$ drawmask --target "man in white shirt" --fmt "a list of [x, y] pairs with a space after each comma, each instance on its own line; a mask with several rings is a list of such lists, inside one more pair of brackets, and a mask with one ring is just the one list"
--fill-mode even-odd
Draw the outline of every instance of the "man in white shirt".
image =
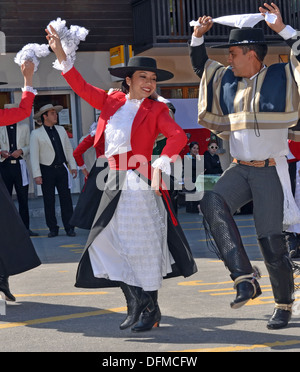
[[[229, 68], [207, 58], [203, 36], [213, 25], [212, 17], [204, 16], [199, 18], [200, 26], [195, 26], [190, 47], [191, 61], [195, 72], [201, 79], [199, 94], [199, 123], [213, 131], [229, 138], [230, 151], [234, 161], [217, 183], [212, 192], [206, 192], [200, 204], [205, 223], [214, 238], [216, 251], [229, 270], [237, 291], [237, 297], [230, 303], [233, 309], [239, 308], [262, 293], [258, 281], [259, 273], [252, 266], [245, 250], [233, 215], [238, 208], [253, 200], [255, 225], [259, 243], [270, 278], [276, 305], [274, 312], [267, 325], [268, 329], [278, 329], [286, 326], [291, 318], [294, 286], [292, 266], [288, 258], [283, 232], [284, 214], [299, 218], [299, 211], [291, 208], [294, 202], [284, 181], [287, 168], [286, 156], [288, 152], [287, 140], [289, 128], [297, 124], [299, 99], [297, 82], [298, 77], [294, 66], [299, 66], [298, 57], [292, 54], [290, 64], [277, 64], [267, 67], [262, 63], [267, 52], [267, 45], [262, 30], [257, 28], [244, 28], [231, 30], [228, 44], [220, 46], [229, 48]], [[268, 12], [276, 16], [274, 23], [266, 22], [271, 29], [280, 34], [293, 49], [298, 36], [295, 30], [284, 24], [278, 7], [273, 3], [258, 10], [264, 15]]]
[[[49, 228], [48, 238], [57, 237], [59, 230], [55, 210], [55, 189], [58, 193], [60, 202], [62, 221], [67, 235], [72, 237], [76, 235], [74, 228], [70, 223], [73, 212], [73, 204], [70, 190], [71, 186], [71, 179], [77, 176], [76, 162], [73, 156], [73, 149], [64, 127], [57, 125], [58, 115], [56, 114], [64, 108], [58, 105], [46, 104], [33, 116], [35, 120], [41, 120], [43, 125], [39, 128], [32, 131], [30, 138], [30, 156], [33, 178], [37, 185], [41, 185], [43, 195], [46, 223]], [[67, 164], [71, 170], [68, 169]]]

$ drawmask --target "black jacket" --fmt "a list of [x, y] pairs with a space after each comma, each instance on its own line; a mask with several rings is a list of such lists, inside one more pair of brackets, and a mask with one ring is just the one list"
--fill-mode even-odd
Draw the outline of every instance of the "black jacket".
[[212, 155], [207, 150], [204, 154], [204, 174], [222, 174], [223, 172], [220, 161], [218, 154]]

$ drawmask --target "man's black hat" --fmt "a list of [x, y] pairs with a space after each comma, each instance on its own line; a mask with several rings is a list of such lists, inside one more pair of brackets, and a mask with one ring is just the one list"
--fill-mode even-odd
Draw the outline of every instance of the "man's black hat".
[[226, 44], [211, 46], [211, 48], [227, 48], [233, 46], [247, 46], [255, 44], [264, 45], [274, 43], [279, 43], [275, 41], [267, 41], [265, 40], [263, 30], [260, 28], [241, 28], [239, 29], [232, 29], [230, 32], [229, 38], [229, 42]]

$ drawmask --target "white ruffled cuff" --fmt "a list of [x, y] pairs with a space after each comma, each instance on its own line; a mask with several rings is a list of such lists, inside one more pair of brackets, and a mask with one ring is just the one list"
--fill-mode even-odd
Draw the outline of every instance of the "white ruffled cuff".
[[73, 66], [74, 62], [70, 56], [67, 56], [67, 60], [62, 61], [61, 64], [57, 59], [53, 64], [53, 68], [58, 69], [56, 70], [61, 70], [63, 73], [64, 74], [68, 72]]
[[171, 168], [170, 164], [172, 160], [172, 159], [165, 155], [163, 155], [154, 161], [152, 165], [153, 168], [158, 168], [168, 175], [172, 174], [171, 173]]
[[38, 93], [38, 91], [32, 87], [30, 86], [24, 86], [26, 87], [22, 88], [22, 92], [28, 91], [29, 92], [33, 93], [35, 95], [39, 94]]
[[84, 163], [82, 166], [78, 166], [79, 171], [80, 170], [87, 169], [87, 167]]

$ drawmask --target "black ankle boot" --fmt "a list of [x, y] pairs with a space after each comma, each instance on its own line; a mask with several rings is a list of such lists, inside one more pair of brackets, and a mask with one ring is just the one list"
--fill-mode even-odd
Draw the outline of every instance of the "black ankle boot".
[[159, 323], [161, 319], [161, 313], [158, 304], [157, 300], [158, 296], [158, 291], [150, 291], [152, 292], [147, 292], [151, 297], [153, 301], [154, 305], [154, 310], [150, 311], [146, 308], [142, 313], [139, 321], [132, 329], [133, 332], [139, 332], [148, 331], [152, 329], [154, 327], [159, 327]]
[[17, 300], [15, 298], [10, 291], [8, 281], [8, 277], [1, 275], [0, 276], [0, 292], [3, 292], [5, 296], [7, 301], [13, 301]]
[[292, 309], [292, 305], [291, 304], [287, 305], [276, 304], [274, 311], [272, 316], [267, 324], [267, 328], [270, 329], [279, 329], [283, 328], [287, 326], [291, 318]]
[[154, 311], [154, 306], [153, 301], [150, 295], [142, 289], [143, 288], [128, 285], [124, 283], [120, 283], [121, 288], [125, 296], [127, 304], [127, 316], [125, 320], [120, 324], [120, 329], [123, 330], [129, 327], [134, 325], [139, 319], [141, 313], [148, 307], [149, 311]]
[[256, 278], [261, 276], [259, 275], [261, 274], [256, 274], [259, 272], [255, 272], [252, 276], [248, 275], [240, 276], [235, 280], [234, 287], [237, 291], [237, 295], [234, 301], [232, 301], [230, 305], [232, 309], [237, 309], [241, 307], [247, 303], [250, 299], [254, 299], [260, 295], [262, 294], [260, 286]]
[[280, 234], [281, 235], [274, 235], [259, 239], [259, 244], [267, 267], [276, 305], [272, 316], [267, 324], [267, 328], [272, 329], [278, 329], [286, 327], [291, 317], [291, 308], [294, 300], [293, 296], [294, 290], [294, 283], [293, 272], [294, 268], [291, 261], [288, 256], [288, 250], [285, 243], [285, 236]]

